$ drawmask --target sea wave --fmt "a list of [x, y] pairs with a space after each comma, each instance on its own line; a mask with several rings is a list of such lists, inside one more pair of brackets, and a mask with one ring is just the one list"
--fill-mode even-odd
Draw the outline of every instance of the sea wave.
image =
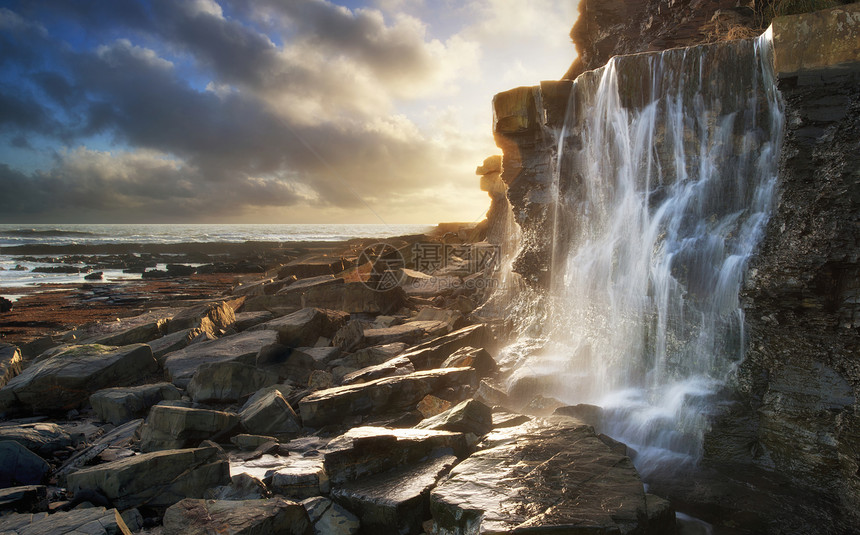
[[83, 231], [65, 230], [55, 228], [49, 229], [21, 228], [20, 229], [4, 230], [0, 230], [0, 237], [19, 237], [23, 238], [30, 237], [40, 237], [44, 238], [57, 237], [78, 237], [82, 238], [103, 236], [105, 235], [92, 232]]

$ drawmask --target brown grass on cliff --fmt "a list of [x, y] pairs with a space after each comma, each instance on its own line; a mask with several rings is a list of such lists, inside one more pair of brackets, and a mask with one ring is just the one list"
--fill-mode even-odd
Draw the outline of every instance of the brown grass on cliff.
[[850, 3], [856, 0], [764, 0], [766, 1], [756, 3], [756, 14], [762, 28], [766, 28], [770, 23], [773, 18], [780, 16], [800, 14], [826, 9]]

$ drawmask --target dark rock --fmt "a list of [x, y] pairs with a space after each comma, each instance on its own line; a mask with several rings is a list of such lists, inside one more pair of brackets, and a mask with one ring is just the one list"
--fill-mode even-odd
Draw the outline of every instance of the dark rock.
[[174, 276], [168, 272], [163, 270], [151, 269], [153, 270], [146, 270], [141, 273], [141, 278], [145, 280], [152, 279], [163, 279], [170, 278]]
[[475, 380], [474, 370], [467, 368], [452, 368], [441, 370], [428, 370], [407, 375], [378, 379], [365, 383], [343, 386], [316, 392], [302, 399], [298, 405], [304, 424], [310, 427], [316, 427], [339, 422], [345, 417], [353, 415], [365, 415], [387, 411], [404, 411], [414, 409], [418, 402], [426, 395], [448, 387], [473, 384]]
[[336, 258], [321, 256], [319, 257], [308, 257], [291, 262], [280, 269], [278, 273], [278, 278], [282, 279], [294, 276], [300, 279], [312, 277], [332, 276], [352, 267], [352, 262], [343, 258]]
[[318, 496], [305, 499], [301, 502], [308, 512], [311, 521], [314, 527], [314, 535], [353, 535], [358, 532], [360, 525], [359, 519], [349, 511], [325, 497]]
[[536, 420], [521, 426], [491, 433], [482, 449], [459, 464], [431, 493], [431, 509], [436, 528], [447, 533], [461, 534], [483, 532], [543, 531], [605, 533], [671, 533], [674, 529], [667, 531], [649, 530], [648, 509], [643, 485], [629, 458], [612, 452], [589, 427]]
[[241, 473], [231, 476], [231, 484], [208, 489], [204, 494], [204, 498], [208, 500], [253, 500], [270, 498], [272, 495], [264, 483], [258, 479], [245, 473]]
[[360, 282], [352, 282], [341, 285], [316, 287], [312, 287], [302, 294], [303, 305], [312, 307], [339, 310], [352, 314], [371, 314], [376, 315], [393, 313], [404, 307], [406, 303], [406, 296], [399, 287], [384, 291], [372, 289]]
[[448, 473], [457, 461], [456, 457], [448, 455], [427, 460], [414, 465], [339, 485], [332, 490], [331, 495], [335, 501], [354, 513], [360, 518], [363, 529], [381, 534], [422, 533], [422, 522], [430, 518], [430, 506], [429, 499], [430, 491], [441, 477]]
[[34, 513], [48, 511], [47, 487], [43, 485], [25, 485], [0, 490], [0, 512], [4, 512], [13, 511], [19, 513]]
[[36, 363], [8, 382], [0, 391], [0, 405], [11, 406], [19, 404], [35, 410], [55, 411], [72, 409], [83, 405], [91, 394], [103, 388], [134, 384], [157, 369], [157, 363], [153, 357], [150, 347], [144, 343], [116, 348], [108, 346], [73, 346], [51, 357]]
[[90, 396], [89, 401], [99, 418], [103, 421], [118, 425], [140, 417], [144, 416], [149, 408], [164, 400], [177, 400], [181, 398], [181, 393], [172, 383], [157, 383], [155, 384], [130, 387], [111, 388], [100, 390]]
[[4, 297], [0, 296], [0, 313], [5, 313], [11, 311], [13, 308], [13, 302], [8, 299]]
[[455, 367], [471, 367], [475, 369], [479, 377], [488, 377], [498, 372], [498, 366], [493, 358], [486, 349], [467, 346], [454, 351], [441, 365], [442, 368]]
[[42, 483], [51, 470], [46, 461], [26, 448], [18, 442], [9, 440], [0, 440], [0, 489], [18, 485], [36, 485]]
[[[111, 451], [122, 452], [127, 452], [133, 438], [144, 420], [138, 419], [123, 424], [99, 437], [67, 459], [63, 463], [55, 472], [59, 484], [64, 485], [66, 476], [86, 465], [98, 457], [107, 456]], [[116, 458], [122, 458], [118, 454]]]
[[426, 419], [415, 427], [419, 429], [441, 430], [473, 434], [479, 436], [486, 434], [493, 429], [493, 414], [491, 408], [476, 400], [467, 400], [438, 415]]
[[248, 400], [239, 415], [241, 423], [245, 430], [252, 434], [270, 436], [278, 438], [296, 436], [301, 429], [301, 424], [298, 417], [288, 402], [276, 388], [270, 388], [260, 392]]
[[195, 267], [183, 264], [167, 264], [166, 267], [168, 273], [172, 276], [188, 276], [192, 275], [197, 272]]
[[103, 280], [104, 276], [103, 272], [99, 271], [85, 275], [84, 278], [86, 280]]
[[149, 507], [167, 507], [187, 497], [201, 497], [207, 489], [230, 483], [229, 464], [220, 454], [215, 447], [162, 451], [144, 454], [80, 470], [68, 475], [67, 482], [68, 490], [73, 494], [89, 489], [98, 491], [108, 498], [116, 507], [122, 510], [145, 505]]
[[235, 326], [237, 330], [241, 332], [249, 329], [259, 324], [267, 322], [274, 318], [274, 314], [268, 311], [259, 311], [257, 312], [243, 312], [236, 314], [236, 319]]
[[152, 407], [140, 432], [140, 449], [144, 452], [178, 449], [198, 445], [204, 440], [212, 439], [216, 434], [228, 439], [231, 430], [238, 427], [239, 418], [236, 414], [219, 411], [160, 405]]
[[256, 367], [238, 362], [226, 361], [224, 362], [206, 363], [198, 367], [187, 387], [187, 392], [195, 402], [232, 401], [238, 401], [256, 392], [263, 387], [270, 386], [277, 382], [277, 378]]
[[263, 355], [257, 360], [256, 365], [281, 378], [300, 384], [306, 384], [311, 373], [316, 370], [324, 370], [328, 367], [329, 363], [339, 357], [341, 353], [336, 347], [299, 347], [294, 349], [290, 349], [280, 354]]
[[164, 535], [208, 535], [214, 533], [228, 533], [238, 535], [274, 534], [295, 535], [312, 535], [313, 531], [306, 510], [299, 504], [280, 498], [274, 498], [267, 500], [242, 500], [238, 501], [220, 500], [185, 499], [178, 502], [167, 509], [164, 516]]

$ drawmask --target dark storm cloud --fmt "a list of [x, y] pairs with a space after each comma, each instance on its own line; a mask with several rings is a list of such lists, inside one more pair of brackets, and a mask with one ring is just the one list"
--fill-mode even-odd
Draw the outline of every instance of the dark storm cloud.
[[[369, 12], [352, 13], [322, 1], [268, 3], [268, 8], [281, 14], [285, 35], [294, 39], [279, 46], [245, 20], [222, 17], [217, 5], [207, 0], [136, 2], [39, 2], [18, 4], [19, 12], [0, 11], [0, 21], [15, 31], [4, 32], [1, 43], [22, 89], [14, 94], [0, 92], [0, 124], [20, 140], [33, 133], [50, 134], [70, 149], [57, 152], [51, 165], [27, 174], [0, 166], [0, 190], [16, 200], [15, 207], [3, 216], [7, 221], [38, 213], [126, 214], [132, 211], [153, 216], [192, 219], [201, 215], [299, 203], [357, 208], [367, 201], [432, 187], [438, 157], [414, 127], [386, 117], [394, 90], [372, 84], [375, 76], [419, 87], [439, 68], [412, 26], [386, 26], [380, 15]], [[44, 34], [43, 27], [60, 24], [64, 17], [86, 29], [89, 48], [70, 45], [61, 31], [54, 40]], [[116, 141], [120, 150], [87, 149], [80, 146], [93, 134]], [[25, 44], [38, 35], [36, 57]]]

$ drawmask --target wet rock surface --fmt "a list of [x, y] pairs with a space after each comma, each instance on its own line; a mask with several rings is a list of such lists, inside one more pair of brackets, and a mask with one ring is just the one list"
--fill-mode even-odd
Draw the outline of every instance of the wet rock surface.
[[280, 498], [275, 498], [268, 500], [213, 500], [185, 499], [168, 508], [164, 516], [164, 535], [206, 535], [212, 533], [228, 533], [238, 535], [249, 535], [261, 533], [275, 533], [289, 535], [309, 535], [313, 533], [307, 513], [302, 505]]

